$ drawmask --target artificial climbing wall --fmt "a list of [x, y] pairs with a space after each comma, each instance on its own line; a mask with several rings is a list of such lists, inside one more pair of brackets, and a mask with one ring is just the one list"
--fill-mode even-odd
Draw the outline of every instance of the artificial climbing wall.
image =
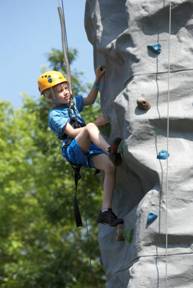
[[[166, 287], [193, 288], [193, 143], [193, 1], [177, 0], [171, 2], [164, 0], [86, 0], [85, 25], [88, 38], [93, 45], [94, 57], [94, 66], [106, 65], [106, 75], [101, 87], [101, 106], [104, 113], [110, 120], [111, 126], [110, 140], [120, 135], [123, 139], [120, 148], [123, 158], [123, 164], [117, 168], [117, 178], [113, 201], [114, 211], [125, 219], [125, 241], [119, 242], [115, 240], [115, 229], [104, 225], [99, 226], [99, 240], [103, 265], [106, 272], [108, 288], [162, 288]], [[142, 109], [137, 106], [137, 100], [141, 97], [151, 105], [151, 109]]]

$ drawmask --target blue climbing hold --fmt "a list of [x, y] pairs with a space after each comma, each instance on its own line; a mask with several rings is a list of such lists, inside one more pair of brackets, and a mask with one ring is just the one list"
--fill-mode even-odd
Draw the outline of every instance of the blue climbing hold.
[[147, 217], [147, 221], [146, 226], [148, 226], [154, 222], [157, 218], [158, 217], [155, 213], [151, 212], [150, 212]]
[[150, 51], [157, 55], [159, 55], [161, 52], [161, 45], [158, 43], [150, 45], [147, 46]]
[[162, 160], [166, 160], [169, 156], [169, 154], [167, 150], [162, 150], [158, 153], [157, 158], [157, 159]]

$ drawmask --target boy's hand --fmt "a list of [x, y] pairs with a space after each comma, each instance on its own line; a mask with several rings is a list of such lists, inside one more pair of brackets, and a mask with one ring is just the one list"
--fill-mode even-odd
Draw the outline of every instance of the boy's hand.
[[96, 120], [93, 122], [99, 127], [103, 126], [109, 123], [109, 120], [103, 115], [99, 115], [101, 116], [98, 116]]
[[105, 67], [101, 66], [99, 66], [96, 70], [96, 78], [93, 86], [90, 92], [87, 97], [84, 98], [84, 105], [92, 105], [95, 101], [98, 94], [98, 92], [100, 88], [100, 79], [102, 78], [106, 71]]
[[104, 75], [106, 71], [105, 67], [103, 66], [99, 66], [98, 68], [97, 66], [96, 73], [96, 81], [99, 81]]

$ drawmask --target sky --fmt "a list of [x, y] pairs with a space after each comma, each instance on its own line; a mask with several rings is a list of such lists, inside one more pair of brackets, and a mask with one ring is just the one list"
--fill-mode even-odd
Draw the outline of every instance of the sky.
[[[26, 93], [31, 96], [37, 98], [39, 94], [37, 88], [37, 79], [40, 74], [43, 67], [50, 67], [47, 58], [48, 52], [53, 48], [62, 49], [60, 23], [57, 8], [59, 1], [55, 0], [0, 0], [0, 33], [1, 37], [0, 52], [1, 80], [0, 99], [10, 101], [16, 108], [21, 106], [22, 102], [22, 92]], [[78, 50], [78, 56], [71, 68], [72, 70], [76, 70], [84, 73], [83, 82], [92, 82], [94, 79], [93, 56], [93, 51], [92, 46], [88, 40], [86, 34], [84, 27], [84, 13], [86, 0], [63, 0], [65, 12], [65, 16], [68, 44], [68, 48], [74, 48]]]

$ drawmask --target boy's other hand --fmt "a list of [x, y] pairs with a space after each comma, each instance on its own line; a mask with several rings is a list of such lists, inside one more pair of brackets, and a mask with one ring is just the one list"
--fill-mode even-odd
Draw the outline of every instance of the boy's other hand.
[[96, 80], [100, 80], [104, 75], [106, 71], [105, 66], [99, 66], [98, 68], [97, 66], [96, 73]]
[[98, 116], [96, 120], [93, 122], [99, 127], [103, 126], [109, 123], [109, 120], [103, 115], [99, 115], [101, 116]]

